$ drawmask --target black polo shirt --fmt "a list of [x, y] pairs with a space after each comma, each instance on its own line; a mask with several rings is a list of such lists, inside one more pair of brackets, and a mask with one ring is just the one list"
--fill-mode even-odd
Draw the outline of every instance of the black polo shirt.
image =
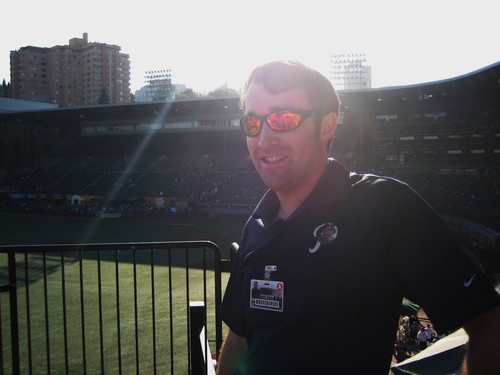
[[457, 245], [447, 227], [436, 214], [408, 185], [391, 178], [351, 173], [336, 161], [330, 161], [328, 168], [306, 201], [286, 220], [274, 218], [280, 205], [274, 191], [267, 192], [246, 225], [241, 243], [225, 294], [221, 310], [223, 319], [233, 332], [247, 338], [248, 350], [237, 373], [267, 374], [324, 373], [388, 374], [403, 295], [421, 306], [426, 310], [438, 333], [449, 331], [498, 304], [498, 296], [481, 274], [480, 270]]

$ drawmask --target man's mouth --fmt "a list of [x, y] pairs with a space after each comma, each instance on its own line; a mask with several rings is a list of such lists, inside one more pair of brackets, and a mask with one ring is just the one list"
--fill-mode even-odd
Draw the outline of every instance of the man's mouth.
[[283, 160], [287, 157], [284, 155], [274, 155], [276, 156], [263, 157], [261, 160], [266, 163], [275, 163]]

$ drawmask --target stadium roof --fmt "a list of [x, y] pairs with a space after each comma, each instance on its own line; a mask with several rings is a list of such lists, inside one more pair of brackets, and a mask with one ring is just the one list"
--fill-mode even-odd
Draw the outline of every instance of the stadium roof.
[[158, 102], [134, 103], [119, 105], [109, 105], [78, 107], [71, 107], [58, 109], [36, 110], [18, 112], [0, 113], [0, 122], [30, 124], [34, 125], [43, 123], [62, 128], [74, 127], [79, 128], [80, 123], [96, 121], [118, 122], [122, 119], [135, 120], [163, 120], [167, 117], [174, 120], [195, 119], [201, 116], [203, 119], [220, 118], [222, 112], [230, 116], [239, 117], [241, 110], [239, 106], [239, 99], [235, 97], [228, 98], [208, 98], [193, 100], [179, 100]]
[[30, 110], [55, 109], [58, 107], [57, 105], [48, 103], [37, 102], [25, 100], [17, 99], [10, 98], [0, 97], [0, 113], [11, 112], [18, 112]]
[[[56, 109], [43, 109], [4, 113], [0, 113], [0, 122], [31, 124], [49, 124], [53, 126], [78, 129], [82, 122], [97, 121], [106, 121], [113, 122], [121, 119], [138, 120], [163, 120], [167, 118], [175, 120], [220, 118], [222, 113], [235, 118], [241, 115], [238, 97], [228, 97], [226, 98], [208, 98], [188, 100], [176, 100], [170, 101], [79, 107], [71, 107]], [[352, 91], [341, 91], [340, 95], [343, 102], [362, 99], [364, 103], [380, 101], [382, 97], [386, 98], [407, 96], [408, 97], [424, 94], [429, 95], [437, 94], [468, 93], [472, 90], [477, 91], [486, 99], [490, 96], [494, 98], [500, 96], [500, 61], [475, 71], [458, 77], [433, 82], [404, 86], [398, 86]]]

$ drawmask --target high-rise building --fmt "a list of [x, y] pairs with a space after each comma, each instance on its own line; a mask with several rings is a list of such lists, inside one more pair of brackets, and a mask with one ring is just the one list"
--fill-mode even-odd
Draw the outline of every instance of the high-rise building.
[[337, 90], [355, 90], [371, 88], [371, 66], [367, 65], [366, 53], [349, 53], [347, 54], [341, 54], [333, 55], [330, 61], [330, 79]]
[[14, 98], [42, 102], [53, 103], [63, 107], [72, 106], [93, 105], [107, 103], [112, 104], [127, 103], [131, 101], [130, 94], [130, 62], [129, 55], [120, 52], [120, 46], [88, 41], [88, 34], [84, 33], [82, 38], [73, 38], [69, 41], [69, 45], [58, 45], [51, 47], [42, 47], [26, 46], [10, 53], [12, 94]]

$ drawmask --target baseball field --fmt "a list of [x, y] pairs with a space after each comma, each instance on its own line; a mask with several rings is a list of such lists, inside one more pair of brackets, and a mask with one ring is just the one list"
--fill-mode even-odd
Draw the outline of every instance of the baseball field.
[[[134, 373], [139, 366], [142, 373], [154, 373], [153, 362], [161, 373], [174, 373], [170, 366], [175, 366], [175, 373], [187, 373], [186, 318], [186, 304], [192, 300], [203, 300], [203, 270], [191, 270], [189, 274], [190, 291], [186, 292], [187, 273], [183, 267], [158, 267], [154, 269], [145, 264], [120, 263], [119, 268], [111, 261], [97, 263], [92, 253], [80, 261], [70, 253], [64, 258], [48, 255], [31, 254], [26, 258], [18, 256], [19, 302], [21, 368], [23, 373], [49, 373], [57, 374], [70, 373], [82, 373], [82, 366], [86, 365], [87, 373], [99, 373], [105, 368], [107, 373]], [[160, 217], [108, 219], [0, 214], [0, 245], [63, 244], [135, 242], [184, 241], [208, 240], [217, 244], [224, 259], [228, 257], [231, 243], [239, 240], [246, 217]], [[3, 292], [0, 296], [0, 326], [4, 334], [0, 336], [0, 373], [11, 373], [9, 330], [8, 295]], [[207, 319], [213, 322], [215, 307], [213, 300], [213, 282], [208, 283]], [[0, 259], [0, 285], [7, 282], [6, 259], [4, 255]], [[83, 348], [81, 330], [84, 325], [87, 353], [82, 360]], [[25, 300], [28, 290], [23, 280], [30, 279], [28, 305]], [[85, 299], [81, 299], [81, 282], [85, 282]], [[117, 331], [117, 312], [121, 318], [121, 332]], [[152, 331], [159, 332], [155, 342], [151, 341]], [[151, 313], [154, 309], [156, 315], [154, 331]], [[229, 274], [223, 273], [222, 282], [224, 287]], [[169, 343], [168, 332], [173, 332], [174, 341]], [[117, 351], [121, 352], [123, 363], [118, 362]], [[29, 264], [29, 278], [23, 264]], [[213, 324], [208, 336], [214, 338]], [[46, 270], [46, 277], [36, 271]], [[118, 298], [116, 285], [120, 285]], [[110, 258], [103, 252], [103, 259]], [[174, 298], [169, 303], [169, 294]], [[168, 318], [171, 312], [173, 323]], [[210, 270], [208, 280], [212, 280]], [[66, 281], [61, 287], [61, 279]], [[156, 285], [152, 289], [153, 278]]]
[[247, 218], [242, 216], [228, 217], [200, 217], [186, 216], [115, 218], [85, 218], [57, 216], [43, 216], [0, 213], [0, 245], [62, 244], [89, 243], [138, 242], [179, 241], [209, 240], [217, 244], [223, 256], [228, 255], [230, 244], [239, 241], [244, 224]]

